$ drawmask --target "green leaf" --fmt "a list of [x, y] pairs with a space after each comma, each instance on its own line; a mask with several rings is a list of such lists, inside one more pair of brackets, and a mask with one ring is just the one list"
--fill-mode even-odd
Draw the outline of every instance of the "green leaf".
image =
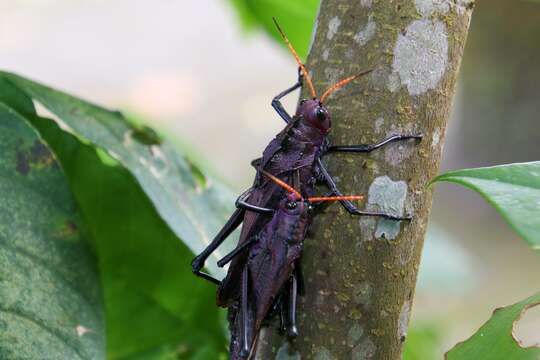
[[[53, 359], [105, 359], [104, 326], [101, 295], [95, 262], [84, 240], [85, 235], [77, 209], [66, 179], [53, 153], [27, 121], [16, 112], [0, 102], [0, 191], [2, 198], [0, 205], [0, 357], [4, 359], [37, 359], [45, 357]], [[0, 86], [0, 98], [4, 100], [11, 97], [14, 102], [14, 106], [23, 109], [28, 109], [31, 105], [23, 98], [12, 97], [12, 89], [7, 86]]]
[[[136, 179], [161, 216], [178, 237], [182, 239], [194, 253], [200, 252], [211, 240], [231, 213], [234, 202], [233, 194], [229, 190], [214, 179], [209, 177], [194, 164], [179, 154], [172, 145], [148, 128], [132, 124], [118, 112], [108, 110], [13, 74], [0, 72], [0, 79], [5, 79], [57, 116], [56, 120], [62, 128], [78, 137], [82, 141], [94, 145], [122, 164]], [[223, 275], [224, 271], [215, 265], [215, 260], [223, 256], [230, 247], [224, 246], [214, 253], [214, 261], [208, 261], [209, 268], [214, 274]]]
[[[222, 326], [222, 312], [215, 307], [215, 287], [196, 278], [191, 273], [189, 264], [193, 254], [175, 235], [159, 215], [133, 176], [103, 150], [81, 142], [77, 138], [62, 130], [51, 120], [38, 117], [35, 113], [32, 101], [8, 80], [0, 77], [0, 101], [11, 103], [30, 120], [54, 150], [65, 169], [90, 233], [91, 243], [98, 257], [105, 302], [107, 330], [107, 357], [111, 359], [203, 359], [204, 354], [215, 354], [205, 358], [217, 358], [226, 351], [224, 330]], [[144, 143], [155, 143], [157, 136], [152, 130], [138, 126], [142, 133], [136, 136]]]
[[316, 16], [317, 11], [319, 4], [319, 0], [299, 0], [295, 1], [279, 0], [230, 0], [237, 12], [244, 25], [249, 29], [253, 28], [257, 26], [261, 27], [273, 38], [280, 44], [286, 46], [272, 21], [272, 17], [275, 17], [278, 21], [301, 58], [305, 59], [308, 52]]
[[171, 358], [196, 359], [195, 353], [203, 350], [217, 354], [225, 350], [225, 336], [220, 321], [220, 313], [215, 304], [215, 287], [193, 276], [189, 266], [193, 254], [175, 235], [161, 218], [133, 176], [119, 164], [111, 166], [111, 161], [104, 162], [93, 147], [81, 143], [74, 137], [62, 131], [51, 120], [36, 118], [32, 121], [54, 149], [66, 170], [72, 187], [92, 235], [98, 256], [105, 296], [107, 328], [107, 353], [109, 359], [167, 359]]
[[251, 30], [257, 26], [257, 21], [248, 5], [248, 0], [230, 0], [229, 2], [233, 7], [238, 15], [239, 19], [246, 30]]
[[475, 360], [479, 359], [502, 360], [538, 360], [540, 356], [540, 348], [536, 347], [522, 348], [517, 342], [512, 333], [514, 324], [525, 310], [536, 305], [540, 304], [540, 292], [523, 301], [513, 305], [495, 310], [492, 316], [472, 337], [465, 341], [456, 345], [453, 349], [448, 352], [446, 356], [447, 360]]
[[444, 181], [460, 184], [478, 192], [498, 211], [514, 230], [536, 250], [540, 251], [540, 162], [530, 162], [482, 168], [453, 171], [439, 176], [432, 180], [432, 183]]
[[437, 359], [440, 355], [440, 350], [442, 343], [441, 334], [441, 330], [434, 321], [427, 323], [413, 324], [408, 331], [404, 347], [403, 358], [405, 360], [424, 360]]

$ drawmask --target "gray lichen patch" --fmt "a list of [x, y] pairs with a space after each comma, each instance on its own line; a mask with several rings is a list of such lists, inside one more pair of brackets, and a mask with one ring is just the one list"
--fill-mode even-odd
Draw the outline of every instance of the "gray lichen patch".
[[328, 24], [328, 28], [327, 37], [328, 40], [332, 40], [332, 39], [337, 32], [341, 24], [341, 20], [336, 16], [330, 20]]
[[398, 321], [398, 338], [399, 338], [401, 342], [405, 341], [410, 314], [411, 306], [411, 301], [407, 301], [403, 304]]
[[347, 342], [348, 346], [353, 347], [356, 345], [364, 333], [364, 330], [360, 324], [355, 323], [349, 330], [348, 333], [347, 338]]
[[301, 355], [294, 349], [290, 346], [289, 342], [285, 341], [278, 350], [276, 354], [275, 360], [301, 360]]
[[434, 15], [439, 14], [446, 15], [450, 10], [454, 10], [458, 15], [462, 15], [469, 9], [474, 5], [474, 0], [415, 0], [415, 4], [418, 11], [423, 17], [427, 18]]
[[351, 360], [366, 360], [375, 358], [376, 350], [376, 346], [370, 338], [366, 337], [366, 338], [353, 348], [351, 352]]
[[373, 19], [373, 16], [369, 16], [367, 24], [355, 35], [353, 39], [356, 42], [361, 46], [365, 45], [366, 44], [375, 36], [377, 28], [377, 25]]
[[332, 356], [330, 352], [327, 348], [323, 347], [319, 347], [315, 352], [315, 356], [312, 358], [315, 360], [333, 360]]
[[376, 133], [380, 133], [384, 124], [384, 118], [382, 117], [380, 117], [375, 120], [375, 131]]
[[[407, 28], [404, 34], [399, 34], [394, 51], [394, 58], [392, 68], [394, 73], [398, 74], [401, 85], [406, 86], [411, 95], [420, 95], [431, 89], [435, 89], [446, 71], [448, 64], [448, 47], [447, 30], [445, 24], [440, 21], [434, 21], [427, 19], [423, 19], [412, 22]], [[395, 89], [395, 84], [388, 83], [388, 89]], [[394, 82], [395, 78], [390, 78]]]
[[401, 86], [400, 81], [399, 75], [397, 73], [393, 72], [392, 72], [388, 75], [387, 88], [388, 90], [392, 92], [396, 92], [400, 87]]
[[432, 147], [437, 147], [440, 141], [440, 135], [441, 137], [440, 129], [438, 128], [433, 132], [432, 141]]
[[327, 49], [325, 49], [322, 54], [322, 56], [323, 60], [327, 61], [329, 57], [329, 50]]
[[446, 14], [450, 10], [451, 4], [449, 0], [415, 0], [415, 4], [418, 11], [422, 16], [427, 17], [432, 15], [436, 12], [443, 14]]
[[368, 216], [364, 217], [360, 217], [359, 222], [360, 230], [361, 228], [362, 238], [366, 241], [372, 241], [373, 239], [373, 234], [375, 227], [376, 223], [376, 219], [372, 217], [366, 217]]
[[399, 233], [400, 229], [400, 225], [397, 221], [385, 219], [381, 219], [378, 224], [376, 232], [375, 237], [380, 239], [384, 237], [385, 239], [392, 240], [396, 238]]
[[373, 294], [373, 289], [371, 285], [367, 282], [363, 282], [354, 288], [353, 298], [356, 303], [363, 306], [367, 306], [371, 303], [371, 299]]
[[[405, 181], [393, 181], [387, 176], [382, 176], [376, 178], [370, 186], [368, 194], [368, 208], [384, 212], [396, 216], [403, 216], [404, 208], [408, 187]], [[399, 233], [400, 229], [400, 222], [386, 219], [379, 219], [374, 237], [378, 238], [395, 239]]]
[[385, 156], [385, 161], [389, 164], [393, 166], [397, 166], [405, 160], [409, 158], [414, 152], [414, 146], [410, 146], [409, 144], [405, 143], [400, 143], [398, 144], [394, 144], [387, 146], [384, 152]]
[[360, 0], [360, 3], [362, 7], [367, 8], [371, 8], [372, 6], [372, 0]]

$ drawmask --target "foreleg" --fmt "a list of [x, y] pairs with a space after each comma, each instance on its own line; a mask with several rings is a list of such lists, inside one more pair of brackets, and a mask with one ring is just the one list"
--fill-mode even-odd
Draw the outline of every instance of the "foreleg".
[[287, 305], [286, 323], [287, 321], [286, 330], [287, 336], [290, 338], [294, 338], [298, 336], [298, 331], [296, 323], [296, 316], [297, 300], [298, 290], [297, 275], [294, 271], [290, 278], [289, 283], [288, 295], [286, 307]]
[[247, 266], [243, 270], [242, 274], [241, 287], [241, 345], [240, 343], [241, 349], [239, 355], [242, 358], [247, 358], [250, 352], [249, 335], [249, 325], [248, 302], [248, 285], [249, 281], [248, 280], [249, 270]]
[[302, 74], [300, 70], [299, 72], [298, 81], [291, 87], [283, 91], [273, 98], [272, 102], [272, 106], [275, 110], [286, 123], [289, 123], [291, 120], [291, 116], [287, 112], [281, 103], [281, 99], [285, 96], [289, 94], [302, 86]]

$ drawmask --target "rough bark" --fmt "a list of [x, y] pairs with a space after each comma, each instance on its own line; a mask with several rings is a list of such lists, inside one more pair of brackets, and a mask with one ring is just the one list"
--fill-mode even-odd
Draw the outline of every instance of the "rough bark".
[[365, 69], [376, 69], [369, 76], [333, 94], [327, 103], [333, 118], [332, 144], [372, 143], [396, 133], [424, 133], [422, 143], [408, 142], [389, 145], [368, 155], [354, 154], [329, 155], [325, 160], [343, 194], [368, 194], [365, 208], [415, 216], [413, 221], [399, 223], [373, 218], [350, 217], [340, 206], [333, 205], [314, 222], [312, 235], [306, 240], [303, 258], [306, 293], [299, 303], [299, 338], [289, 344], [273, 329], [265, 329], [260, 335], [256, 359], [399, 359], [406, 336], [422, 246], [431, 203], [431, 190], [425, 188], [431, 178], [437, 174], [457, 75], [468, 30], [473, 3], [466, 0], [323, 0], [317, 20], [314, 39], [307, 63], [319, 93], [340, 79]]

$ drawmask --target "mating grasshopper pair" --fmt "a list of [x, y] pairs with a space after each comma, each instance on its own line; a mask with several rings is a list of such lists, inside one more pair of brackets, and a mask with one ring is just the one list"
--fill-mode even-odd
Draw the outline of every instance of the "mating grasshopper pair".
[[[331, 118], [325, 102], [329, 95], [346, 84], [370, 72], [368, 71], [347, 78], [335, 84], [318, 97], [308, 72], [274, 18], [275, 25], [300, 66], [298, 82], [273, 98], [272, 105], [287, 126], [271, 141], [264, 151], [262, 157], [251, 163], [258, 170], [253, 186], [241, 195], [236, 202], [236, 210], [208, 247], [192, 261], [192, 269], [195, 274], [218, 285], [217, 305], [229, 308], [229, 318], [231, 334], [230, 354], [232, 359], [246, 359], [253, 353], [260, 327], [273, 308], [281, 311], [282, 327], [291, 338], [297, 335], [296, 318], [297, 294], [302, 293], [303, 283], [300, 267], [300, 259], [305, 236], [313, 217], [325, 202], [338, 200], [351, 215], [377, 216], [398, 221], [411, 219], [383, 213], [358, 210], [352, 201], [361, 199], [361, 196], [343, 196], [321, 160], [324, 155], [334, 152], [368, 153], [391, 142], [412, 139], [422, 139], [421, 135], [394, 135], [376, 144], [335, 146], [330, 144], [328, 137], [331, 127]], [[226, 277], [221, 281], [202, 271], [206, 258], [243, 222], [239, 243], [235, 249], [218, 262], [220, 267], [230, 264]], [[301, 100], [293, 117], [289, 115], [280, 102], [283, 97], [300, 88], [305, 81], [313, 98]], [[316, 184], [325, 184], [330, 190], [323, 197], [313, 197]]]

